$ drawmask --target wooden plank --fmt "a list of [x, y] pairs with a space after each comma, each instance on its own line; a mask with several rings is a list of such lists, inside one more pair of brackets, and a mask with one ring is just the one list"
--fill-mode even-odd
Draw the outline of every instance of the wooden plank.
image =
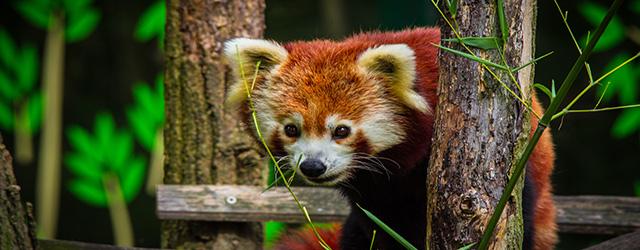
[[608, 250], [621, 249], [636, 250], [640, 249], [640, 230], [639, 230], [620, 236], [619, 236], [601, 243], [590, 247], [583, 250]]
[[[250, 222], [257, 221], [267, 221], [271, 220], [296, 223], [305, 221], [304, 215], [300, 211], [292, 197], [285, 188], [273, 188], [265, 193], [261, 187], [224, 185], [219, 186], [203, 185], [159, 185], [158, 189], [157, 204], [157, 214], [160, 219], [220, 221]], [[314, 221], [322, 222], [331, 221], [341, 221], [346, 217], [350, 209], [347, 203], [337, 191], [329, 188], [294, 187], [293, 190]]]
[[640, 228], [640, 199], [633, 197], [593, 196], [556, 196], [554, 199], [556, 203], [557, 211], [557, 221], [561, 232], [617, 235], [631, 232]]
[[[304, 217], [291, 196], [284, 187], [276, 187], [264, 192], [261, 187], [247, 186], [178, 185], [162, 185], [158, 187], [157, 200], [157, 214], [160, 219], [222, 221], [267, 221], [272, 220], [297, 223], [305, 222]], [[618, 235], [640, 229], [640, 198], [628, 197], [588, 196], [556, 196], [557, 218], [560, 232], [571, 233], [602, 234]], [[304, 187], [293, 187], [294, 191], [308, 211], [312, 219], [317, 222], [340, 221], [344, 220], [350, 211], [349, 205], [338, 191], [330, 188]]]

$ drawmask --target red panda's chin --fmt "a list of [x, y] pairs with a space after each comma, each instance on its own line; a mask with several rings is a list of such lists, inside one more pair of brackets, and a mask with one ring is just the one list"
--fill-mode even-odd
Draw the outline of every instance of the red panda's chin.
[[333, 186], [341, 182], [345, 181], [348, 177], [343, 174], [336, 174], [334, 175], [324, 176], [324, 175], [320, 177], [314, 178], [304, 176], [305, 181], [312, 185]]

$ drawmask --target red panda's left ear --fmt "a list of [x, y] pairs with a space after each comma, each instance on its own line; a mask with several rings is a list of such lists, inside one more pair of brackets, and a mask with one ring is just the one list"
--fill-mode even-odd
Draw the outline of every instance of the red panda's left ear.
[[224, 49], [224, 54], [227, 62], [232, 70], [232, 82], [227, 93], [226, 104], [232, 107], [236, 107], [247, 100], [247, 89], [246, 80], [248, 85], [252, 84], [252, 78], [256, 72], [256, 66], [259, 61], [259, 66], [256, 85], [261, 84], [265, 76], [270, 73], [272, 69], [284, 62], [288, 56], [287, 50], [282, 46], [276, 42], [259, 39], [237, 38], [225, 42]]
[[425, 98], [415, 91], [416, 68], [414, 51], [410, 47], [405, 44], [388, 44], [368, 49], [359, 56], [357, 62], [359, 68], [367, 74], [371, 74], [383, 76], [386, 80], [386, 84], [390, 84], [390, 87], [395, 95], [406, 105], [411, 108], [426, 113], [430, 113], [431, 109]]

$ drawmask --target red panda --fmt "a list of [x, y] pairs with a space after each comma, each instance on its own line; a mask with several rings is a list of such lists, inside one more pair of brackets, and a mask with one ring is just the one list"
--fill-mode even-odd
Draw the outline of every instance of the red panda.
[[[299, 173], [308, 183], [337, 186], [353, 205], [358, 204], [368, 209], [415, 246], [421, 248], [425, 247], [426, 209], [426, 174], [429, 158], [438, 80], [438, 49], [432, 45], [441, 42], [438, 28], [415, 28], [398, 32], [378, 33], [363, 33], [339, 42], [324, 40], [294, 42], [282, 45], [268, 40], [237, 38], [225, 43], [225, 55], [232, 69], [233, 82], [228, 88], [227, 105], [238, 107], [246, 120], [252, 123], [248, 104], [246, 88], [241, 76], [242, 72], [250, 79], [255, 69], [256, 62], [260, 61], [256, 80], [250, 91], [262, 134], [272, 151], [284, 165], [295, 166], [299, 161]], [[525, 179], [523, 214], [525, 218], [524, 249], [551, 249], [556, 243], [555, 211], [551, 193], [550, 177], [555, 157], [550, 133], [546, 130], [528, 163]], [[343, 224], [340, 235], [331, 237], [339, 240], [339, 249], [365, 249], [369, 247], [373, 229], [378, 227], [356, 207]], [[319, 247], [310, 234], [293, 237], [281, 245], [280, 249], [315, 249]], [[386, 233], [378, 230], [374, 249], [399, 249], [400, 245]], [[532, 105], [537, 113], [542, 113], [542, 109], [534, 96]]]

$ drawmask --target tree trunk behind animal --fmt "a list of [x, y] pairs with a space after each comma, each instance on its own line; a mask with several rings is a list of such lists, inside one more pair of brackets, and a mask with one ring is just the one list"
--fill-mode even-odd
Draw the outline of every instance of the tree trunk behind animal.
[[20, 187], [17, 185], [12, 166], [12, 160], [11, 156], [2, 142], [2, 138], [0, 135], [0, 249], [15, 249], [26, 250], [35, 249], [36, 245], [36, 238], [33, 225], [33, 217], [30, 204], [25, 204], [21, 201], [20, 192]]
[[[478, 62], [441, 50], [440, 55], [439, 103], [436, 112], [435, 131], [428, 176], [427, 242], [430, 249], [454, 249], [479, 241], [501, 195], [513, 166], [524, 148], [530, 127], [529, 120], [530, 114], [523, 105], [482, 66]], [[504, 7], [508, 32], [507, 42], [504, 46], [505, 59], [510, 67], [515, 68], [531, 60], [534, 54], [535, 16], [536, 0], [504, 0]], [[498, 42], [501, 38], [497, 1], [458, 1], [456, 22], [462, 37], [497, 37]], [[523, 238], [523, 229], [521, 199], [522, 182], [519, 183], [499, 220], [490, 249], [519, 249]], [[520, 86], [522, 93], [505, 71], [489, 67], [516, 94], [529, 101], [534, 66], [528, 66], [513, 74]], [[472, 52], [481, 57], [503, 65], [499, 50], [486, 50], [470, 47]], [[442, 39], [457, 37], [443, 19], [440, 23]], [[443, 42], [443, 46], [466, 52], [465, 47], [453, 42]], [[447, 6], [441, 1], [440, 8], [450, 17]]]
[[[265, 5], [263, 0], [236, 0], [222, 1], [168, 0], [165, 52], [166, 63], [165, 76], [166, 123], [165, 128], [165, 171], [164, 184], [233, 184], [260, 185], [265, 183], [263, 171], [267, 169], [262, 160], [261, 150], [239, 120], [231, 114], [237, 113], [223, 110], [224, 95], [228, 78], [228, 68], [222, 60], [223, 42], [233, 37], [260, 37], [264, 29], [264, 17], [263, 13]], [[256, 223], [222, 223], [178, 221], [167, 221], [163, 223], [162, 248], [213, 249], [261, 249], [262, 241], [262, 227]]]

